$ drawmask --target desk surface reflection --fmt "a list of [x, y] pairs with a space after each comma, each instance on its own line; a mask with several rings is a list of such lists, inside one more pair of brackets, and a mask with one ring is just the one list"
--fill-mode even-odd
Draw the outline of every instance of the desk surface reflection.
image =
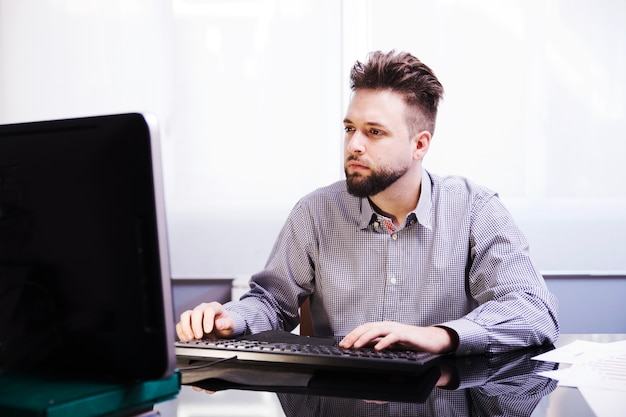
[[555, 364], [534, 361], [530, 359], [539, 352], [535, 349], [489, 357], [481, 357], [456, 358], [442, 362], [442, 374], [451, 373], [452, 386], [440, 387], [436, 385], [423, 401], [414, 401], [408, 396], [402, 401], [376, 401], [312, 395], [279, 393], [278, 396], [286, 416], [336, 416], [359, 415], [412, 416], [487, 416], [491, 415], [514, 416], [529, 416], [543, 397], [551, 393], [556, 387], [556, 382], [536, 375], [537, 372], [555, 369]]

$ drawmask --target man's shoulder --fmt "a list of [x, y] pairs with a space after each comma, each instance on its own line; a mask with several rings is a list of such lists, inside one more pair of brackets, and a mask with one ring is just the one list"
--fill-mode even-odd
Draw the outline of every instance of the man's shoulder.
[[341, 201], [351, 197], [347, 191], [346, 180], [340, 180], [325, 186], [318, 188], [301, 198], [301, 202], [309, 202], [323, 200], [328, 200]]
[[486, 186], [479, 184], [468, 178], [460, 175], [440, 175], [427, 172], [431, 180], [433, 195], [450, 196], [454, 196], [472, 198], [489, 197], [497, 195], [497, 193]]
[[361, 199], [350, 195], [347, 190], [346, 181], [342, 180], [316, 189], [302, 197], [297, 203], [292, 213], [299, 213], [308, 217], [331, 219], [346, 218], [355, 218], [360, 212]]

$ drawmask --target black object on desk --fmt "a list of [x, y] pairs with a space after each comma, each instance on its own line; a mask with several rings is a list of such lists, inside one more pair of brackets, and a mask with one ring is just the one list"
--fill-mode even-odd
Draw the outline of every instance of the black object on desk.
[[0, 370], [39, 370], [43, 367], [55, 368], [54, 373], [76, 364], [75, 370], [97, 378], [102, 377], [119, 381], [157, 379], [171, 376], [175, 368], [174, 331], [159, 148], [159, 131], [152, 116], [135, 113], [0, 125]]
[[240, 362], [249, 362], [255, 364], [280, 364], [291, 367], [302, 367], [306, 369], [326, 370], [330, 372], [344, 371], [350, 372], [378, 373], [413, 376], [421, 373], [436, 365], [442, 355], [407, 350], [389, 349], [378, 351], [372, 348], [355, 348], [345, 349], [338, 346], [335, 338], [324, 338], [301, 336], [282, 331], [267, 331], [260, 333], [235, 339], [218, 339], [196, 340], [176, 343], [176, 354], [178, 359], [184, 359], [212, 361], [216, 359], [229, 360]]
[[229, 389], [276, 392], [286, 416], [405, 415], [438, 416], [444, 415], [467, 416], [514, 415], [529, 416], [541, 399], [552, 392], [556, 387], [555, 381], [539, 376], [537, 372], [555, 369], [556, 364], [530, 360], [535, 356], [554, 347], [547, 346], [520, 350], [491, 356], [478, 355], [466, 357], [445, 356], [434, 366], [424, 373], [408, 378], [393, 373], [333, 372], [312, 368], [306, 371], [301, 367], [295, 368], [278, 364], [273, 367], [226, 361], [216, 362], [212, 365], [202, 367], [201, 362], [196, 362], [193, 369], [189, 363], [179, 361], [184, 383], [213, 391]]
[[153, 116], [135, 113], [0, 125], [0, 416], [64, 416], [127, 415], [175, 394], [180, 390], [180, 376], [175, 374], [174, 333], [158, 128]]
[[[183, 375], [182, 384], [192, 385], [212, 391], [235, 389], [289, 393], [299, 393], [390, 401], [422, 401], [426, 399], [440, 377], [440, 369], [437, 365], [442, 356], [417, 352], [387, 350], [381, 353], [371, 349], [338, 349], [336, 338], [322, 338], [301, 336], [281, 331], [268, 331], [231, 340], [195, 341], [188, 343], [177, 342], [177, 364]], [[204, 347], [192, 347], [198, 343]]]

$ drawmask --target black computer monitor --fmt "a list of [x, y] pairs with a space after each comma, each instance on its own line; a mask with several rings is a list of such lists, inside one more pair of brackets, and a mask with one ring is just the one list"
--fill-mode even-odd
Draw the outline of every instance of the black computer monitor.
[[137, 380], [156, 379], [171, 375], [175, 366], [173, 319], [158, 129], [152, 116], [134, 113], [4, 125], [0, 125], [0, 371], [25, 370], [39, 372], [59, 372], [78, 373], [92, 377], [119, 380]]

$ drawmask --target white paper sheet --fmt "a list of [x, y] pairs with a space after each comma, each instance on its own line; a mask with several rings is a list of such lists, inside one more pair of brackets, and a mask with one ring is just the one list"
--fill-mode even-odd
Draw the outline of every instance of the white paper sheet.
[[578, 340], [572, 343], [537, 356], [532, 359], [571, 365], [559, 370], [540, 373], [542, 375], [559, 381], [559, 386], [577, 387], [592, 409], [597, 417], [623, 417], [626, 413], [626, 341], [622, 341], [610, 343], [600, 343]]

